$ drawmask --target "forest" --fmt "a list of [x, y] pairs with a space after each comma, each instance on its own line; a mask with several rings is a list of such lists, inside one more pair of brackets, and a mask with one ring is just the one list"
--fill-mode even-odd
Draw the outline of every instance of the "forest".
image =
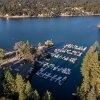
[[[94, 14], [100, 14], [100, 1], [98, 0], [0, 0], [0, 15], [4, 15], [3, 16], [7, 14], [12, 15], [12, 16], [15, 15], [23, 15], [34, 16], [38, 16], [40, 14], [44, 14], [46, 16], [60, 16], [62, 12], [63, 13], [67, 13], [69, 15], [79, 15], [81, 14], [82, 16], [82, 12], [81, 10], [85, 11], [86, 12], [92, 12]], [[78, 9], [79, 10], [72, 9], [75, 7], [81, 8], [80, 10]], [[83, 14], [84, 16], [84, 13]]]
[[100, 100], [100, 63], [99, 48], [99, 44], [98, 42], [94, 42], [96, 43], [92, 45], [86, 54], [86, 56], [84, 57], [81, 69], [81, 73], [83, 78], [83, 80], [80, 87], [77, 88], [77, 93], [79, 97], [79, 100]]

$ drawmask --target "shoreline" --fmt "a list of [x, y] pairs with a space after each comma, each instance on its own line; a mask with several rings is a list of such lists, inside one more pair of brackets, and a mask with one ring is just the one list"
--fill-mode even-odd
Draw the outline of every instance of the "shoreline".
[[80, 17], [84, 16], [82, 17], [89, 16], [100, 16], [100, 14], [91, 14], [89, 15], [65, 15], [53, 16], [26, 16], [28, 15], [24, 16], [23, 15], [21, 16], [0, 16], [0, 18], [13, 19], [17, 19], [30, 18], [51, 18], [64, 17]]

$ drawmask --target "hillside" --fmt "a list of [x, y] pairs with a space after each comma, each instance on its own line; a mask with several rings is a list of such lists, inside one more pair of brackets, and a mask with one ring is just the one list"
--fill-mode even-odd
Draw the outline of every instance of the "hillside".
[[[14, 15], [22, 15], [37, 16], [41, 15], [42, 16], [60, 16], [62, 13], [68, 15], [80, 15], [95, 14], [100, 14], [100, 1], [98, 0], [0, 0], [0, 15], [7, 15], [5, 14]], [[85, 12], [92, 12], [90, 13], [83, 13]]]

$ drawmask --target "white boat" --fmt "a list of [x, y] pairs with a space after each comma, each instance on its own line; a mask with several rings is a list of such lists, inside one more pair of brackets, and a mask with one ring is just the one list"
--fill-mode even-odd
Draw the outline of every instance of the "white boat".
[[67, 77], [65, 77], [57, 83], [60, 85], [61, 86], [67, 79]]
[[47, 79], [48, 77], [47, 72], [46, 72], [43, 77], [43, 78]]
[[73, 96], [77, 96], [77, 94], [76, 93], [72, 93]]
[[55, 79], [55, 82], [59, 81], [63, 78], [61, 77], [59, 77]]
[[88, 48], [86, 47], [82, 50], [84, 51]]
[[58, 75], [53, 75], [55, 76], [51, 77], [50, 81], [53, 81], [57, 76]]

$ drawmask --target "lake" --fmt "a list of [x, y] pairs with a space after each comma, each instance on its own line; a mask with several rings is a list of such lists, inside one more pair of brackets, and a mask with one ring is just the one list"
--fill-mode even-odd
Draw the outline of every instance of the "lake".
[[[56, 48], [60, 48], [66, 44], [66, 43], [70, 43], [75, 44], [81, 46], [88, 47], [87, 51], [89, 48], [95, 41], [100, 40], [100, 34], [98, 28], [97, 30], [97, 25], [100, 21], [100, 17], [94, 17], [90, 16], [92, 17], [67, 17], [49, 18], [36, 18], [18, 19], [8, 19], [10, 20], [4, 19], [0, 19], [0, 48], [2, 48], [8, 50], [12, 50], [13, 46], [14, 46], [15, 42], [29, 40], [30, 43], [34, 45], [36, 45], [40, 42], [43, 43], [48, 39], [52, 39], [55, 44]], [[77, 63], [73, 65], [65, 62], [61, 60], [58, 60], [54, 58], [50, 60], [50, 63], [53, 63], [61, 67], [65, 67], [69, 66], [72, 70], [71, 69], [71, 74], [67, 81], [64, 85], [60, 86], [55, 83], [48, 80], [44, 80], [44, 79], [39, 77], [36, 75], [32, 77], [31, 83], [33, 88], [38, 90], [41, 95], [47, 90], [51, 91], [54, 96], [56, 100], [73, 100], [74, 98], [72, 95], [72, 93], [76, 91], [77, 86], [80, 85], [82, 78], [81, 74], [80, 73], [80, 69], [82, 60], [85, 55], [86, 52], [84, 52], [82, 56], [79, 58]]]

